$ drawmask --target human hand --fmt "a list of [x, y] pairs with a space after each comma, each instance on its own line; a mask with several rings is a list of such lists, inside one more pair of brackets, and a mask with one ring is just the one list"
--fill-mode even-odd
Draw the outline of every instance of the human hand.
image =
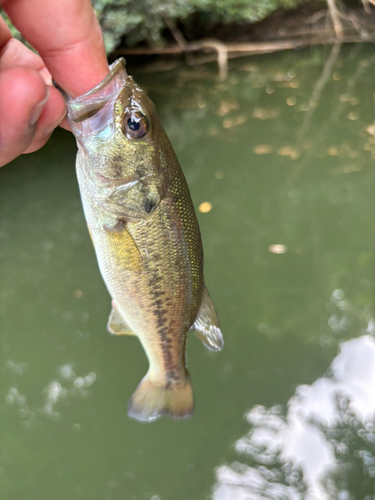
[[59, 91], [52, 86], [52, 76], [59, 86], [75, 97], [86, 92], [102, 81], [109, 72], [101, 31], [89, 0], [0, 0], [0, 5], [27, 41], [38, 51], [40, 55], [35, 54], [19, 41], [13, 38], [4, 20], [0, 17], [0, 166], [4, 165], [23, 153], [30, 153], [42, 147], [59, 124], [65, 128], [69, 128], [65, 122], [66, 107]]

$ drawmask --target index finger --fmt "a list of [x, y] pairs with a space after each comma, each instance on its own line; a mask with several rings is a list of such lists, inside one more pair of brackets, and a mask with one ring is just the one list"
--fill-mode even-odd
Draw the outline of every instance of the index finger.
[[73, 97], [85, 93], [103, 80], [108, 73], [108, 65], [101, 31], [91, 4], [90, 0], [0, 0], [0, 3], [11, 19], [13, 23], [22, 34], [40, 54], [47, 68], [57, 83]]

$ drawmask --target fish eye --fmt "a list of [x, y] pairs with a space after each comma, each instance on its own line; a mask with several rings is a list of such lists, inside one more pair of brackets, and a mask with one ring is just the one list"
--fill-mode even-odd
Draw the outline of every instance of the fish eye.
[[148, 122], [145, 116], [141, 112], [137, 111], [132, 111], [125, 114], [123, 120], [123, 127], [126, 134], [129, 138], [140, 138], [145, 136], [148, 131], [149, 127]]

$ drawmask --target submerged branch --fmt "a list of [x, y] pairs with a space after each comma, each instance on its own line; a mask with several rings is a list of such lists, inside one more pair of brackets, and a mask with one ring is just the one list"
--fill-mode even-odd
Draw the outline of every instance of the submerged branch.
[[333, 45], [329, 56], [324, 66], [320, 77], [315, 85], [311, 96], [308, 104], [309, 110], [306, 114], [302, 126], [300, 130], [299, 138], [301, 141], [304, 140], [310, 126], [311, 120], [321, 96], [322, 93], [332, 73], [334, 65], [338, 58], [341, 48], [341, 44], [339, 42]]
[[177, 27], [174, 21], [170, 19], [166, 18], [165, 17], [165, 22], [172, 35], [179, 47], [184, 51], [188, 44], [186, 40], [181, 32]]
[[[320, 45], [331, 45], [337, 43], [337, 36], [333, 33], [326, 36], [316, 36], [307, 38], [265, 42], [233, 43], [225, 43], [221, 41], [213, 39], [209, 39], [188, 43], [185, 40], [172, 46], [162, 47], [150, 47], [122, 48], [115, 51], [113, 56], [128, 55], [148, 56], [157, 55], [176, 55], [204, 51], [216, 51], [215, 57], [208, 57], [199, 62], [210, 62], [216, 60], [218, 64], [220, 78], [224, 78], [227, 76], [228, 64], [228, 59], [244, 56], [270, 53], [278, 51], [302, 48], [307, 46]], [[361, 35], [355, 34], [340, 37], [340, 43], [357, 43], [365, 41]], [[374, 41], [375, 35], [366, 37], [366, 41]]]
[[204, 40], [187, 44], [185, 48], [176, 45], [165, 47], [150, 47], [128, 48], [122, 48], [115, 51], [114, 55], [168, 55], [179, 54], [186, 52], [205, 50], [209, 47], [217, 49], [218, 46], [225, 49], [226, 53], [241, 52], [252, 53], [254, 54], [280, 50], [284, 50], [299, 47], [310, 44], [292, 40], [287, 41], [267, 42], [233, 43], [225, 43], [218, 40], [211, 40]]
[[335, 0], [327, 0], [328, 7], [329, 11], [331, 17], [335, 32], [337, 38], [340, 39], [343, 37], [343, 28], [338, 10]]
[[228, 69], [228, 50], [226, 45], [222, 42], [217, 40], [211, 39], [207, 39], [190, 45], [190, 50], [194, 51], [195, 50], [201, 50], [208, 49], [215, 50], [217, 54], [217, 60], [219, 71], [219, 75], [221, 79], [225, 79], [227, 75]]

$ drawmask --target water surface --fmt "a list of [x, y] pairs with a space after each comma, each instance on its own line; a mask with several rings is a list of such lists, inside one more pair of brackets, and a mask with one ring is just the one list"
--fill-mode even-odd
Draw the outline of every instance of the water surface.
[[375, 321], [374, 317], [375, 269], [375, 168], [374, 59], [372, 45], [314, 48], [231, 61], [227, 81], [217, 79], [215, 66], [181, 66], [174, 71], [135, 75], [154, 101], [186, 175], [196, 208], [207, 209], [198, 213], [204, 244], [206, 282], [219, 312], [226, 343], [222, 353], [209, 353], [193, 335], [189, 338], [188, 357], [197, 407], [192, 419], [178, 422], [164, 418], [148, 426], [128, 419], [126, 403], [147, 369], [147, 360], [136, 337], [114, 338], [105, 332], [111, 301], [100, 275], [82, 211], [74, 168], [75, 144], [70, 134], [58, 130], [44, 150], [20, 158], [1, 170], [0, 233], [1, 425], [0, 492], [3, 500], [118, 500], [375, 499]]

